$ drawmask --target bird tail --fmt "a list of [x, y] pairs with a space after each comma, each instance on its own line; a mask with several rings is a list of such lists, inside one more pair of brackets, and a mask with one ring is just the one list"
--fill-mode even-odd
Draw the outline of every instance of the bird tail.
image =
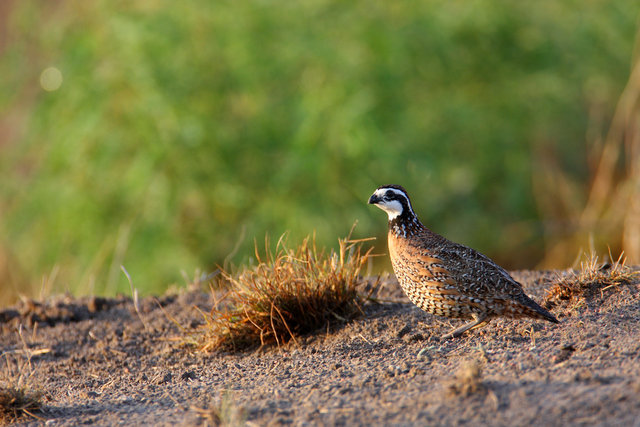
[[533, 300], [526, 295], [522, 295], [523, 298], [520, 299], [525, 316], [539, 319], [548, 321], [554, 323], [559, 323], [559, 321], [547, 310], [538, 304]]

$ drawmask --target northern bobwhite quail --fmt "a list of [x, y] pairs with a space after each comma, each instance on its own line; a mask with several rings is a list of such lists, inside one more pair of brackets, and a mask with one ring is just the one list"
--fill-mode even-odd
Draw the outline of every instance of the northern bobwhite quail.
[[558, 323], [557, 319], [525, 294], [520, 283], [513, 279], [508, 272], [484, 255], [471, 248], [455, 243], [428, 229], [420, 221], [412, 209], [410, 199], [405, 189], [397, 185], [385, 185], [377, 188], [368, 202], [387, 212], [389, 221], [388, 248], [394, 272], [403, 290], [412, 302], [424, 311], [450, 318], [465, 318], [474, 320], [446, 334], [443, 338], [458, 337], [467, 330], [482, 326], [495, 317], [501, 316], [515, 318], [528, 317]]

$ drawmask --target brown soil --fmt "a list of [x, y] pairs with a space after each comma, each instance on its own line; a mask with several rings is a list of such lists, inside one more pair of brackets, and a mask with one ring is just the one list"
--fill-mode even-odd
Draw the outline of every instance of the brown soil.
[[[25, 357], [27, 347], [31, 352], [32, 385], [45, 393], [43, 410], [37, 414], [42, 420], [22, 417], [17, 423], [57, 425], [99, 424], [154, 425], [209, 425], [219, 422], [255, 425], [528, 425], [640, 425], [640, 284], [608, 289], [590, 299], [552, 310], [562, 323], [498, 320], [459, 339], [442, 341], [438, 338], [460, 322], [443, 320], [424, 313], [408, 303], [393, 280], [386, 280], [378, 297], [398, 301], [367, 304], [364, 317], [299, 339], [297, 344], [237, 354], [202, 354], [180, 344], [181, 331], [169, 316], [188, 329], [202, 324], [202, 316], [195, 307], [208, 311], [212, 303], [210, 295], [197, 289], [141, 301], [141, 318], [129, 298], [55, 298], [43, 304], [25, 303], [0, 312], [0, 350], [4, 355], [0, 372], [15, 374], [16, 366], [5, 361]], [[551, 272], [513, 272], [529, 294], [539, 301], [559, 273]]]

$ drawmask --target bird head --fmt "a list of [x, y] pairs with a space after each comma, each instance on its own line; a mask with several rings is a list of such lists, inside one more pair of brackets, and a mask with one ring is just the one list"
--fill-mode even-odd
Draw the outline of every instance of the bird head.
[[383, 185], [376, 189], [369, 199], [368, 203], [376, 206], [386, 212], [390, 221], [391, 221], [406, 212], [413, 213], [409, 197], [405, 189], [398, 185]]

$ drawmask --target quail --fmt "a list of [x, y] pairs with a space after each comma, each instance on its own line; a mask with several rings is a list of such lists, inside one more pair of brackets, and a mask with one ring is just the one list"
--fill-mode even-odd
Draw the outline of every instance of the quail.
[[483, 326], [496, 317], [524, 318], [528, 317], [558, 323], [557, 319], [525, 294], [521, 284], [511, 277], [508, 272], [486, 256], [469, 247], [451, 241], [425, 227], [413, 211], [410, 199], [405, 189], [398, 185], [385, 185], [377, 188], [368, 202], [388, 213], [388, 241], [389, 253], [394, 272], [403, 290], [412, 302], [424, 311], [437, 315], [451, 318], [472, 319], [474, 320], [444, 335], [443, 339], [458, 337], [468, 330]]

